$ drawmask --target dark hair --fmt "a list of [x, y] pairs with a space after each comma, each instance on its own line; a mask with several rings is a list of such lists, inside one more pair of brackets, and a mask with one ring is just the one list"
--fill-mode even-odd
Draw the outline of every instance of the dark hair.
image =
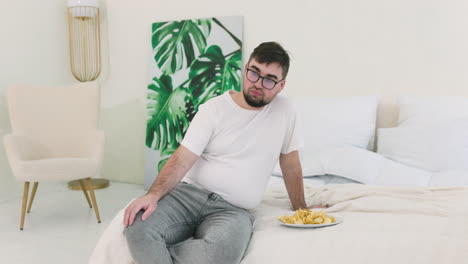
[[283, 79], [285, 79], [287, 75], [289, 68], [290, 63], [290, 59], [288, 54], [279, 43], [275, 42], [264, 42], [254, 49], [251, 55], [250, 54], [249, 63], [253, 59], [260, 63], [264, 63], [268, 64], [273, 63], [279, 63], [282, 68], [283, 75]]

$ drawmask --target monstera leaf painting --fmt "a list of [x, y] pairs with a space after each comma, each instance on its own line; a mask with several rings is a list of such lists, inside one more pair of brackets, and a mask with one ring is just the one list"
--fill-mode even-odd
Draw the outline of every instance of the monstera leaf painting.
[[[159, 160], [155, 166], [158, 172], [181, 142], [191, 120], [197, 111], [199, 106], [211, 98], [219, 95], [230, 89], [239, 90], [241, 85], [242, 55], [241, 51], [242, 45], [241, 37], [242, 33], [242, 17], [224, 17], [220, 18], [197, 19], [178, 21], [153, 23], [151, 39], [153, 53], [151, 57], [150, 69], [151, 79], [147, 89], [147, 116], [146, 145], [149, 150], [157, 152]], [[154, 177], [153, 172], [145, 171], [145, 177]], [[147, 160], [147, 163], [155, 164], [153, 160]]]

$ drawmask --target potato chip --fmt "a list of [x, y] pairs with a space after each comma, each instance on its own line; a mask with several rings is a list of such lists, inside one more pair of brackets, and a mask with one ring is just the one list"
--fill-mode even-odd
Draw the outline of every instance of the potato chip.
[[328, 217], [324, 211], [312, 211], [308, 209], [298, 209], [300, 210], [296, 210], [294, 215], [290, 216], [282, 216], [278, 217], [279, 220], [284, 223], [293, 224], [326, 224], [335, 223], [336, 221], [334, 217], [329, 216]]

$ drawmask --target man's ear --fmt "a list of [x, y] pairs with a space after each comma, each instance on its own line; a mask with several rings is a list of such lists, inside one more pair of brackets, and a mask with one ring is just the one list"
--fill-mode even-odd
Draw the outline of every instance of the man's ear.
[[279, 93], [282, 92], [282, 91], [284, 88], [286, 80], [282, 80], [279, 84], [280, 85], [280, 89]]

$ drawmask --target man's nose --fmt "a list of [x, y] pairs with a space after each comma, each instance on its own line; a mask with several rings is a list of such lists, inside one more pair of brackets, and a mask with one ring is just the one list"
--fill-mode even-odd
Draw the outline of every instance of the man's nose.
[[256, 88], [263, 88], [262, 81], [264, 80], [261, 78], [259, 78], [254, 84]]

